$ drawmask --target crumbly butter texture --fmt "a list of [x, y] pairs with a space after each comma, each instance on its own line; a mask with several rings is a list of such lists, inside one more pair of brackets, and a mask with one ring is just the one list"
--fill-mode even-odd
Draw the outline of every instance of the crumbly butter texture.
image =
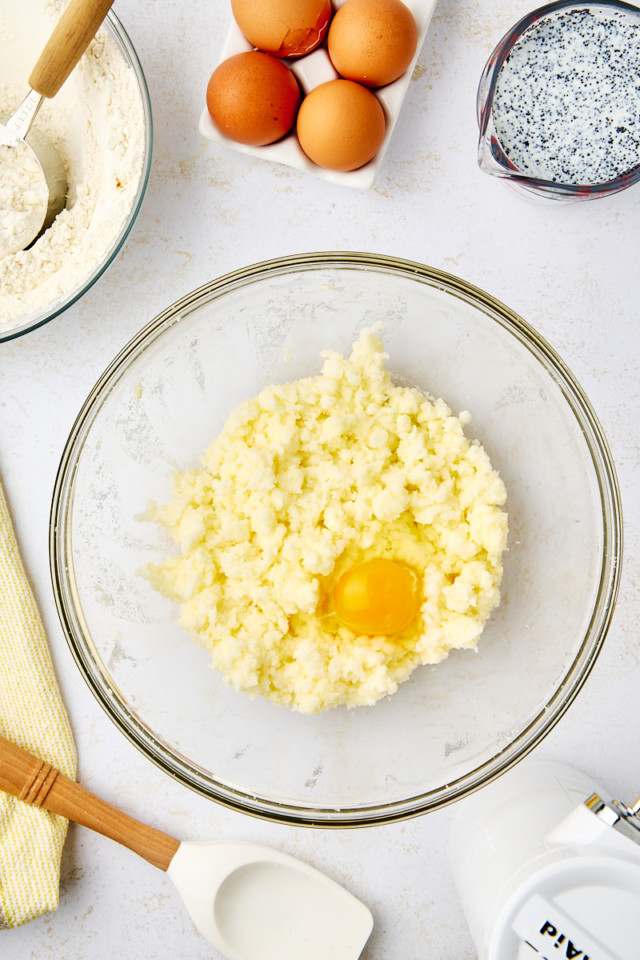
[[[443, 400], [430, 398], [418, 390], [394, 385], [386, 369], [382, 343], [375, 330], [368, 328], [359, 337], [349, 358], [327, 351], [320, 375], [266, 388], [256, 397], [239, 405], [203, 456], [203, 468], [178, 473], [174, 479], [175, 499], [163, 506], [152, 505], [150, 516], [164, 525], [182, 551], [144, 570], [156, 588], [180, 603], [180, 623], [210, 652], [213, 666], [236, 688], [310, 714], [339, 705], [369, 705], [389, 694], [421, 664], [437, 664], [454, 648], [475, 648], [487, 618], [498, 603], [507, 530], [505, 487], [482, 446], [464, 436], [468, 413], [455, 417]], [[420, 615], [403, 632], [390, 637], [358, 635], [340, 623], [332, 607], [331, 594], [338, 577], [353, 564], [375, 557], [386, 557], [409, 564], [419, 576], [421, 595]]]

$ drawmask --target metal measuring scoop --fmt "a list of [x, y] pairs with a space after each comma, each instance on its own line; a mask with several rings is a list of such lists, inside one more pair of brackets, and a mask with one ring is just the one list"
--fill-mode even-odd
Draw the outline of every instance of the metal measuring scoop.
[[5, 124], [0, 124], [0, 259], [29, 247], [50, 225], [66, 204], [68, 185], [65, 167], [55, 147], [43, 133], [30, 129], [44, 99], [55, 96], [80, 59], [112, 5], [113, 0], [71, 0], [48, 40], [29, 77], [30, 92]]

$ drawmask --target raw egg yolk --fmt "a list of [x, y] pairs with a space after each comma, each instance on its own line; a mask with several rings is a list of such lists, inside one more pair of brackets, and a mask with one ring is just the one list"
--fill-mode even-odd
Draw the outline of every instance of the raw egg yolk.
[[390, 635], [401, 631], [413, 621], [418, 609], [418, 588], [417, 577], [411, 569], [403, 563], [388, 559], [377, 558], [354, 565], [341, 576], [332, 592], [337, 617], [356, 633], [368, 635]]

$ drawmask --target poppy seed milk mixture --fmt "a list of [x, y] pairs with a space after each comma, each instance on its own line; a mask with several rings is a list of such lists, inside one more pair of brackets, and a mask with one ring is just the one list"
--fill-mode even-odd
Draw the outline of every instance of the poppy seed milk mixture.
[[506, 59], [497, 78], [492, 109], [496, 132], [504, 151], [518, 170], [530, 176], [557, 182], [586, 185], [604, 183], [624, 174], [639, 163], [640, 153], [640, 25], [600, 10], [573, 9], [558, 15], [553, 14], [536, 20], [520, 37]]

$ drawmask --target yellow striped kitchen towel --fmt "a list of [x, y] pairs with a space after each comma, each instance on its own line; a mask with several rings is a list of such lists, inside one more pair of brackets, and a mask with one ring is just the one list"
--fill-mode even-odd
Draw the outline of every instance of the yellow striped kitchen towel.
[[[0, 482], [0, 733], [53, 765], [70, 777], [75, 778], [76, 756], [72, 733], [55, 677], [46, 638], [39, 613], [21, 560], [3, 490]], [[0, 928], [14, 927], [56, 908], [59, 900], [60, 861], [67, 828], [65, 819], [29, 805], [0, 790]]]

